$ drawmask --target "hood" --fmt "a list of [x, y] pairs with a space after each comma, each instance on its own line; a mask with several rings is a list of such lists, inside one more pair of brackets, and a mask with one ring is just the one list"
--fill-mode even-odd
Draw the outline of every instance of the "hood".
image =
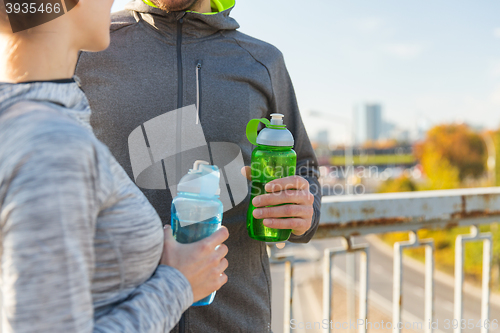
[[[232, 9], [235, 5], [235, 0], [211, 0], [211, 6], [212, 12], [210, 13], [202, 13], [205, 15], [211, 15], [219, 13], [229, 9]], [[157, 8], [159, 8], [150, 0], [142, 0], [144, 3], [152, 7]]]
[[201, 37], [215, 33], [221, 30], [235, 30], [240, 27], [236, 20], [229, 16], [231, 11], [235, 4], [235, 0], [211, 0], [212, 8], [214, 12], [206, 14], [191, 11], [171, 12], [166, 12], [155, 7], [152, 3], [147, 0], [134, 0], [126, 5], [125, 9], [137, 12], [141, 15], [144, 20], [160, 31], [164, 29], [170, 30], [175, 23], [181, 18], [183, 18], [183, 32], [189, 37]]
[[77, 82], [73, 80], [72, 82], [66, 83], [42, 82], [12, 84], [8, 83], [0, 83], [0, 114], [15, 104], [20, 102], [27, 101], [37, 102], [47, 104], [56, 109], [74, 118], [86, 128], [91, 129], [89, 123], [91, 112], [87, 98], [79, 86]]

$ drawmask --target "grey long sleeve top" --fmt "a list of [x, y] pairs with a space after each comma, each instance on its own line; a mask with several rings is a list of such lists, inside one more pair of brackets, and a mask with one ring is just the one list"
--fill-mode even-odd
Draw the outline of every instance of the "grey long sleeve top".
[[76, 83], [32, 83], [28, 84], [0, 84], [0, 229], [2, 312], [2, 332], [142, 332], [168, 332], [177, 322], [184, 311], [191, 305], [193, 296], [189, 282], [180, 272], [168, 266], [158, 265], [163, 247], [163, 232], [160, 218], [139, 189], [133, 183], [104, 145], [95, 138], [89, 125], [90, 109], [83, 93]]

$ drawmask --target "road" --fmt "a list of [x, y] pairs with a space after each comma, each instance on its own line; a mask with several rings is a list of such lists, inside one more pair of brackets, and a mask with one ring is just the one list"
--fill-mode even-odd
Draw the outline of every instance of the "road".
[[[281, 252], [294, 255], [299, 259], [295, 267], [294, 317], [298, 316], [297, 320], [310, 321], [322, 321], [321, 300], [313, 290], [311, 283], [318, 283], [317, 277], [321, 275], [321, 261], [307, 263], [303, 260], [316, 260], [320, 258], [325, 248], [341, 246], [339, 240], [318, 240], [306, 245], [288, 243]], [[370, 245], [369, 271], [369, 301], [378, 308], [383, 309], [391, 318], [392, 296], [393, 261], [391, 249], [382, 247], [377, 242], [378, 246]], [[421, 265], [414, 265], [409, 259], [404, 259], [403, 286], [403, 321], [418, 321], [423, 322], [424, 314], [424, 274]], [[454, 296], [453, 285], [435, 279], [434, 305], [435, 315], [440, 331], [446, 333], [453, 333], [452, 327], [446, 328], [446, 320], [453, 320], [453, 300]], [[283, 301], [283, 266], [279, 265], [272, 265], [273, 291], [273, 318], [273, 333], [282, 332], [283, 313], [279, 306]], [[464, 292], [464, 319], [471, 319], [475, 327], [480, 319], [480, 299]], [[345, 256], [340, 256], [334, 259], [334, 281], [344, 283], [346, 279], [345, 268]], [[500, 322], [500, 305], [491, 303], [490, 312], [490, 320], [496, 319]], [[464, 329], [464, 333], [480, 332], [479, 326], [472, 329]], [[357, 237], [355, 243], [364, 243], [369, 241]], [[490, 329], [490, 332], [500, 332], [500, 329]]]

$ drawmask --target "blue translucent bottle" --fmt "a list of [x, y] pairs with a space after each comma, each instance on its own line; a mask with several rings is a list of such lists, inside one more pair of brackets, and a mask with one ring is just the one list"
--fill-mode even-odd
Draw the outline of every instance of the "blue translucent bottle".
[[[218, 167], [210, 165], [204, 161], [196, 161], [192, 169], [181, 180], [177, 188], [178, 194], [174, 199], [172, 203], [171, 214], [171, 222], [174, 238], [181, 243], [189, 243], [196, 242], [211, 235], [221, 227], [223, 211], [223, 203], [219, 200], [220, 190], [219, 186], [220, 174]], [[211, 304], [215, 296], [215, 291], [211, 295], [193, 304], [193, 306], [202, 306]]]

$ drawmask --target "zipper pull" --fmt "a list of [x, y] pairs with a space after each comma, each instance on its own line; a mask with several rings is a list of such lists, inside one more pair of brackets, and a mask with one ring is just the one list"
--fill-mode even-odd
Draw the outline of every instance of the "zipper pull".
[[196, 110], [197, 108], [196, 115], [197, 113], [196, 120], [196, 124], [199, 124], [200, 122], [200, 85], [201, 85], [200, 81], [200, 77], [199, 73], [201, 69], [202, 65], [201, 60], [199, 60], [196, 66]]

